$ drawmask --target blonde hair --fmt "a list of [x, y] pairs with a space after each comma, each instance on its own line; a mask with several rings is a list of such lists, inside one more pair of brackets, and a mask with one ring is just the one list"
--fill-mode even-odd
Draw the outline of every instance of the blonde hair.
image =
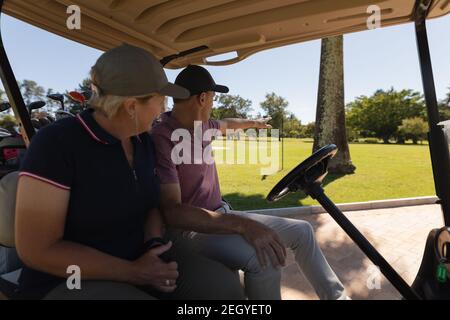
[[144, 103], [150, 98], [160, 95], [156, 93], [150, 94], [144, 96], [128, 97], [111, 95], [102, 93], [100, 88], [96, 85], [97, 81], [95, 72], [93, 67], [90, 72], [92, 94], [89, 103], [90, 107], [101, 113], [110, 119], [114, 117], [127, 99], [134, 98], [138, 100], [139, 102]]

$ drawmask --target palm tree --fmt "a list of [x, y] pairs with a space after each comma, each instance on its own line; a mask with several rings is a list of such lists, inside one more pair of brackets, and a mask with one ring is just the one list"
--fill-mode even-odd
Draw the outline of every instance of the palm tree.
[[326, 145], [333, 143], [340, 149], [335, 157], [329, 164], [329, 169], [330, 173], [341, 174], [347, 174], [354, 173], [356, 168], [352, 163], [349, 150], [346, 132], [345, 117], [344, 84], [343, 51], [343, 36], [330, 37], [322, 40], [318, 100], [317, 104], [313, 152]]

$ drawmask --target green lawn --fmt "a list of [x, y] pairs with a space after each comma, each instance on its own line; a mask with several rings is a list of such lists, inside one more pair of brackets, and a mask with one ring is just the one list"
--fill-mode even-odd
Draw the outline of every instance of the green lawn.
[[[334, 202], [339, 203], [435, 195], [428, 145], [408, 145], [360, 144], [350, 144], [350, 151], [353, 162], [357, 169], [355, 174], [341, 177], [328, 176], [325, 182], [325, 189], [327, 194]], [[312, 146], [312, 141], [303, 139], [285, 139], [285, 151], [284, 170], [269, 176], [263, 181], [260, 172], [261, 165], [239, 164], [218, 164], [218, 168], [222, 192], [226, 199], [231, 202], [234, 209], [243, 210], [280, 207], [289, 207], [303, 205], [317, 205], [316, 201], [300, 193], [290, 195], [275, 203], [269, 203], [264, 199], [273, 186], [286, 174], [299, 163], [311, 154]], [[223, 142], [217, 140], [213, 145], [219, 148], [215, 151], [217, 158], [221, 157]], [[239, 142], [235, 144], [245, 145], [245, 142]]]

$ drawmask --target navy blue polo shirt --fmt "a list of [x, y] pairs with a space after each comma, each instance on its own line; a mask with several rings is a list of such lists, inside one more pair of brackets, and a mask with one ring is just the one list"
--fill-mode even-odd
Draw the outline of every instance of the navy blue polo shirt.
[[[101, 127], [95, 120], [91, 108], [75, 118], [66, 118], [56, 122], [40, 130], [33, 139], [23, 162], [20, 175], [34, 178], [53, 185], [59, 188], [71, 191], [64, 233], [64, 240], [75, 242], [91, 247], [108, 254], [127, 260], [137, 259], [141, 255], [144, 241], [144, 226], [149, 210], [159, 206], [159, 181], [155, 173], [155, 155], [153, 143], [150, 135], [146, 133], [131, 138], [134, 148], [134, 165], [130, 166], [120, 141]], [[43, 293], [57, 283], [56, 278], [25, 267], [20, 282], [23, 289], [34, 288]]]

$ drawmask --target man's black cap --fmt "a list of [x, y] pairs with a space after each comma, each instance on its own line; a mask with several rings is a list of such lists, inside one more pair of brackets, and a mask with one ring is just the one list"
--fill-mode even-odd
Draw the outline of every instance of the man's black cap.
[[229, 93], [229, 88], [225, 86], [221, 85], [217, 85], [209, 72], [204, 68], [200, 66], [194, 65], [189, 65], [179, 74], [174, 83], [190, 91], [190, 95], [192, 96], [200, 94], [204, 92], [212, 91], [222, 93]]

